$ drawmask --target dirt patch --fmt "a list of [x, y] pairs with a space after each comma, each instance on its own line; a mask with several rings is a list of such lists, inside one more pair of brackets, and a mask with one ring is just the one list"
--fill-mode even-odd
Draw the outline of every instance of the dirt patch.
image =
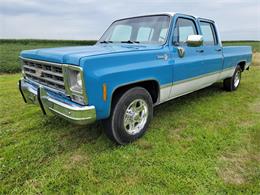
[[28, 188], [35, 189], [41, 188], [42, 184], [41, 186], [41, 182], [40, 184], [36, 179], [30, 179], [26, 181], [25, 184]]
[[141, 178], [134, 175], [129, 175], [131, 176], [127, 176], [123, 177], [123, 183], [127, 184], [125, 185], [128, 186], [134, 186], [138, 184], [138, 183], [142, 181], [142, 179]]
[[186, 147], [186, 143], [192, 142], [193, 141], [193, 137], [191, 136], [185, 136], [181, 133], [184, 131], [185, 131], [185, 127], [177, 127], [179, 128], [171, 129], [169, 130], [167, 136], [167, 140], [169, 140], [169, 142], [179, 142], [184, 146]]
[[86, 154], [81, 154], [77, 153], [75, 154], [74, 154], [69, 157], [64, 165], [65, 170], [66, 169], [69, 169], [74, 167], [78, 165], [84, 164], [88, 164], [87, 163], [89, 160]]
[[258, 53], [254, 53], [253, 56], [253, 65], [258, 66], [260, 66], [260, 52], [256, 52]]
[[250, 108], [253, 112], [260, 113], [260, 99], [257, 99], [255, 102], [250, 105]]
[[229, 153], [224, 155], [219, 158], [219, 162], [220, 162], [219, 166], [216, 170], [219, 177], [227, 184], [240, 185], [248, 183], [250, 178], [255, 175], [257, 171], [257, 167], [253, 166], [260, 163], [260, 156], [259, 152], [250, 152], [246, 149], [240, 150], [240, 151]]
[[2, 120], [4, 121], [0, 121], [0, 125], [8, 125], [14, 123], [13, 119], [7, 118], [5, 119]]
[[168, 135], [168, 139], [178, 141], [182, 139], [181, 132], [185, 129], [183, 128], [174, 128], [176, 129], [171, 129], [167, 132], [169, 132]]
[[78, 154], [76, 154], [72, 156], [71, 157], [70, 159], [72, 163], [77, 163], [83, 161], [87, 160], [86, 159], [86, 157]]
[[252, 120], [242, 120], [244, 121], [240, 121], [240, 127], [244, 127], [248, 128], [254, 126], [255, 124], [256, 123]]
[[246, 159], [246, 157], [236, 154], [231, 154], [233, 155], [222, 156], [220, 159], [220, 160], [223, 164], [217, 171], [219, 177], [223, 179], [225, 183], [234, 184], [238, 185], [246, 183], [246, 163], [248, 159]]
[[153, 148], [153, 144], [149, 142], [144, 139], [139, 139], [136, 143], [139, 147], [143, 149], [148, 150]]

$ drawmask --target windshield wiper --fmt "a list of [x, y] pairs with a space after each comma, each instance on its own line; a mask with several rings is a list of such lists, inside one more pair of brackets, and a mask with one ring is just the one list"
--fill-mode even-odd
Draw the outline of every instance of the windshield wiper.
[[113, 41], [102, 41], [99, 43], [113, 43]]
[[129, 40], [127, 41], [121, 41], [121, 43], [131, 43], [129, 44], [137, 43], [141, 43], [138, 41], [133, 41]]

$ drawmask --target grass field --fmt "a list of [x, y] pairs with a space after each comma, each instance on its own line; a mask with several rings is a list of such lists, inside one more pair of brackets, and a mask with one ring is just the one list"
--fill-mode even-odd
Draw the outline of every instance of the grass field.
[[[16, 73], [21, 71], [19, 60], [19, 55], [22, 50], [36, 49], [39, 48], [60, 47], [69, 46], [92, 45], [97, 41], [64, 41], [52, 40], [54, 41], [46, 40], [8, 40], [0, 39], [0, 73]], [[249, 45], [253, 47], [253, 51], [256, 52], [260, 52], [260, 41], [253, 41], [247, 42], [243, 41], [237, 42], [231, 41], [233, 42], [224, 42], [224, 45]]]
[[92, 45], [97, 41], [61, 41], [51, 40], [53, 41], [47, 40], [8, 40], [0, 39], [0, 73], [16, 73], [21, 71], [19, 60], [19, 55], [22, 50], [36, 49], [41, 48], [61, 47], [70, 46], [91, 45]]
[[[256, 52], [252, 68], [243, 74], [242, 83], [237, 91], [230, 93], [222, 90], [222, 83], [217, 83], [212, 86], [166, 103], [156, 107], [154, 118], [149, 129], [143, 138], [132, 144], [122, 147], [117, 146], [111, 142], [106, 137], [99, 122], [86, 126], [76, 126], [54, 116], [43, 116], [39, 107], [24, 104], [16, 86], [21, 74], [0, 74], [0, 190], [0, 194], [32, 194], [73, 193], [126, 194], [130, 193], [139, 194], [191, 194], [195, 193], [204, 194], [212, 193], [231, 194], [260, 194], [260, 67], [260, 55]], [[5, 43], [2, 47], [15, 53], [1, 52], [1, 61], [3, 57], [15, 62], [19, 50], [25, 48], [24, 44], [14, 43]], [[35, 48], [47, 46], [57, 46], [62, 44], [54, 42], [50, 43], [34, 44], [28, 43], [26, 48]], [[1, 64], [2, 69], [9, 69]]]

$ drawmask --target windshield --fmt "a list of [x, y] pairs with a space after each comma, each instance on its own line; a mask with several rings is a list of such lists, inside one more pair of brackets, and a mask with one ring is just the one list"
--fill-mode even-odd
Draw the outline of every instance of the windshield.
[[104, 34], [99, 41], [99, 43], [131, 43], [154, 44], [163, 44], [166, 42], [169, 25], [170, 17], [165, 15], [159, 15], [155, 16], [147, 16], [132, 18], [125, 19], [114, 22], [108, 29]]

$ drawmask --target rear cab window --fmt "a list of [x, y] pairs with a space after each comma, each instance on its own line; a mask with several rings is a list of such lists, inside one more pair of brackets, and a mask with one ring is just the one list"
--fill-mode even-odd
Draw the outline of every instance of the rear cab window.
[[206, 46], [211, 46], [218, 45], [218, 42], [215, 28], [213, 24], [213, 23], [205, 21], [199, 21], [200, 27], [202, 33], [203, 39], [203, 44]]

